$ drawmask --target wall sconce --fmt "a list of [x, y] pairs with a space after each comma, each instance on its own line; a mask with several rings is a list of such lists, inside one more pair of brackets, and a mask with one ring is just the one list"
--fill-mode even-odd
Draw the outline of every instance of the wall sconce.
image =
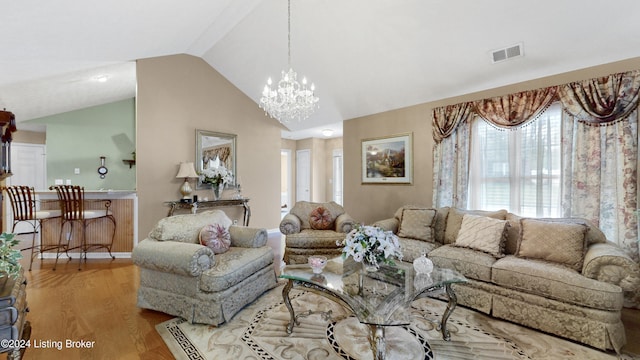
[[184, 182], [181, 187], [180, 191], [184, 199], [188, 199], [193, 190], [192, 189], [189, 183], [189, 178], [197, 178], [198, 176], [195, 170], [193, 162], [184, 162], [180, 164], [179, 170], [175, 178], [184, 178]]

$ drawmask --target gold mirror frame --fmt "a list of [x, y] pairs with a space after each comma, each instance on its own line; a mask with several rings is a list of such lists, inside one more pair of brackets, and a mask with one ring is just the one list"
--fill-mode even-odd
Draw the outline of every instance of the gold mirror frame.
[[[214, 132], [202, 130], [196, 130], [196, 151], [195, 162], [196, 172], [200, 173], [208, 164], [210, 160], [214, 160], [217, 156], [229, 171], [233, 173], [233, 181], [226, 187], [236, 187], [237, 171], [236, 159], [237, 161], [236, 143], [237, 135], [224, 133]], [[211, 184], [202, 184], [198, 178], [196, 189], [206, 189], [211, 188]]]

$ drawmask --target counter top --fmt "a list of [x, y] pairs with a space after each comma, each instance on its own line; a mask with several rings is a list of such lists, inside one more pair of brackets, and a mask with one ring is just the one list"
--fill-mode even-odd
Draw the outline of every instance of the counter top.
[[[85, 198], [101, 198], [105, 199], [112, 198], [127, 198], [136, 197], [137, 193], [135, 190], [85, 190]], [[35, 190], [36, 194], [43, 198], [53, 197], [57, 198], [57, 195], [56, 191], [48, 190]]]

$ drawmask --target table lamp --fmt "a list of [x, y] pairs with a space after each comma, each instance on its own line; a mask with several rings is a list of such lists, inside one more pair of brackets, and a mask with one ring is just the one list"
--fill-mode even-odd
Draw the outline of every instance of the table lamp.
[[192, 189], [189, 182], [189, 178], [197, 178], [198, 176], [194, 168], [194, 162], [184, 162], [180, 164], [179, 170], [175, 178], [184, 178], [184, 182], [181, 187], [180, 191], [183, 196], [183, 199], [188, 199], [193, 190]]

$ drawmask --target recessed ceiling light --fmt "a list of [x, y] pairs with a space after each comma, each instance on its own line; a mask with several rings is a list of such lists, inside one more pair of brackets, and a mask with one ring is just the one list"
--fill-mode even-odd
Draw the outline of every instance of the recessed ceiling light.
[[333, 135], [334, 131], [331, 129], [324, 129], [323, 131], [322, 129], [322, 133], [325, 137], [329, 137]]
[[98, 82], [104, 83], [105, 82], [109, 79], [109, 76], [107, 75], [100, 75], [96, 76], [92, 79]]

